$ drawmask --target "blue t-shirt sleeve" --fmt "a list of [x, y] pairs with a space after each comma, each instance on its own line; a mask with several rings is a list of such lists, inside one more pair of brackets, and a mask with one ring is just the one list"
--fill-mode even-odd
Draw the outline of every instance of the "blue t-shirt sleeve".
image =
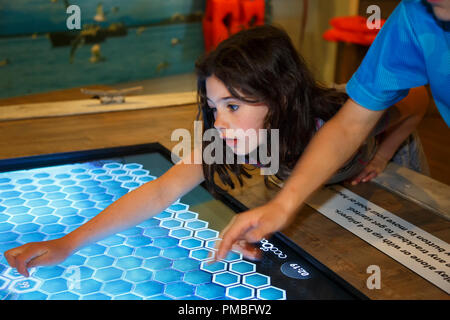
[[346, 89], [349, 97], [362, 106], [372, 110], [383, 110], [391, 106], [406, 96], [411, 88], [424, 85], [428, 82], [423, 52], [408, 16], [408, 8], [403, 0], [394, 11], [383, 26], [358, 69], [347, 84]]

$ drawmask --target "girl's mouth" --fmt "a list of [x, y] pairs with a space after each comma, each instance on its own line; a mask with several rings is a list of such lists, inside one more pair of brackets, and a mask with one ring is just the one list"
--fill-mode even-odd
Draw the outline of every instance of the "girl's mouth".
[[225, 139], [226, 144], [230, 146], [234, 146], [233, 147], [237, 145], [238, 139], [234, 138], [235, 139], [231, 138], [232, 139], [226, 138], [228, 139]]

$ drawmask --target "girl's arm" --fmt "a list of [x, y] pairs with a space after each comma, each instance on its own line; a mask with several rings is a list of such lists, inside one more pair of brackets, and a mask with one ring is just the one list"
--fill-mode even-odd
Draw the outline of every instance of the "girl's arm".
[[407, 97], [400, 101], [394, 106], [388, 109], [390, 122], [378, 149], [374, 157], [362, 171], [362, 172], [352, 179], [352, 184], [355, 185], [360, 182], [367, 182], [374, 178], [384, 170], [389, 161], [403, 142], [417, 127], [423, 118], [427, 110], [429, 103], [429, 97], [425, 87], [412, 88]]
[[63, 261], [72, 253], [89, 244], [138, 224], [161, 212], [177, 199], [181, 197], [203, 181], [204, 177], [201, 164], [194, 164], [193, 152], [184, 159], [172, 167], [160, 177], [143, 185], [121, 197], [96, 216], [75, 230], [61, 238], [49, 241], [29, 243], [5, 252], [5, 256], [11, 267], [16, 268], [23, 276], [29, 276], [28, 269], [37, 265], [52, 265]]
[[181, 197], [203, 181], [203, 173], [201, 164], [185, 164], [186, 160], [182, 160], [181, 162], [171, 168], [164, 174], [160, 177], [143, 185], [140, 187], [126, 194], [112, 204], [99, 214], [86, 223], [64, 237], [71, 246], [75, 249], [79, 248], [136, 225], [145, 220], [161, 212], [176, 200]]

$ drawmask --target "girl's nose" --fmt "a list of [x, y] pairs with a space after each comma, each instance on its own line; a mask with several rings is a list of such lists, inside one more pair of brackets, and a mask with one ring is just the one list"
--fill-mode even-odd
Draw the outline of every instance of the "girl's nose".
[[229, 124], [227, 120], [225, 115], [220, 111], [216, 111], [214, 125], [215, 128], [220, 131], [222, 130], [229, 129]]

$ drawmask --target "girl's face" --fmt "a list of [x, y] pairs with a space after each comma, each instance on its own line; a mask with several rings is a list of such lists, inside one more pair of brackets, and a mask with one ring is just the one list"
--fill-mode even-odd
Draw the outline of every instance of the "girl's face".
[[[264, 119], [268, 111], [268, 107], [263, 104], [249, 104], [232, 96], [222, 81], [215, 76], [213, 75], [206, 79], [206, 90], [208, 107], [212, 109], [215, 121], [214, 126], [219, 132], [221, 137], [236, 155], [244, 155], [249, 153], [256, 149], [260, 142], [258, 138], [259, 129], [263, 129]], [[256, 139], [250, 134], [256, 131]]]

